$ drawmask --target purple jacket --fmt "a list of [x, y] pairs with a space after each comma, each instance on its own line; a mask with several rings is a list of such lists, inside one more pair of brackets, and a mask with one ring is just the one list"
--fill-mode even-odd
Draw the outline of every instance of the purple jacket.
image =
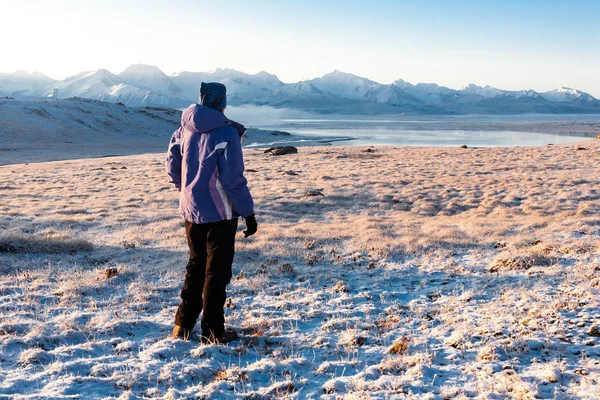
[[249, 216], [254, 213], [254, 204], [244, 176], [244, 166], [240, 135], [236, 129], [244, 129], [241, 125], [227, 119], [223, 113], [198, 104], [193, 104], [182, 113], [182, 126], [173, 133], [167, 154], [166, 171], [175, 187], [181, 191], [179, 211], [186, 221], [201, 224]]

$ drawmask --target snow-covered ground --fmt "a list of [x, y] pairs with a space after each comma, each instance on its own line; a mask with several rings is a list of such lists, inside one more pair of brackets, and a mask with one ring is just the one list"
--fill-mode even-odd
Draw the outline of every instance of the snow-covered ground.
[[[180, 126], [181, 112], [173, 109], [157, 107], [127, 107], [123, 105], [88, 99], [74, 98], [59, 100], [23, 100], [0, 98], [0, 165], [19, 163], [75, 159], [87, 157], [102, 157], [118, 155], [139, 154], [162, 151], [167, 148], [172, 133]], [[264, 130], [249, 128], [244, 143], [267, 143], [284, 140], [302, 140], [301, 137], [289, 135], [285, 132], [269, 129]]]
[[[600, 140], [573, 145], [505, 149], [312, 147], [300, 149], [300, 154], [276, 157], [246, 148], [247, 175], [257, 203], [258, 235], [238, 241], [226, 316], [228, 325], [241, 332], [241, 339], [225, 347], [169, 339], [187, 255], [183, 226], [177, 214], [177, 194], [167, 185], [163, 170], [163, 154], [0, 166], [0, 397], [17, 398], [327, 398], [407, 398], [440, 399], [471, 398], [578, 398], [597, 399], [600, 391]], [[117, 267], [118, 276], [106, 278], [105, 269]]]

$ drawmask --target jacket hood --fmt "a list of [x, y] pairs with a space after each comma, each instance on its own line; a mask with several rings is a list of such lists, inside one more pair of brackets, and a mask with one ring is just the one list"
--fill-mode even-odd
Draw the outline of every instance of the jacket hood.
[[230, 124], [230, 123], [226, 116], [221, 112], [199, 104], [194, 104], [183, 111], [181, 122], [182, 126], [187, 130], [194, 133], [205, 133]]

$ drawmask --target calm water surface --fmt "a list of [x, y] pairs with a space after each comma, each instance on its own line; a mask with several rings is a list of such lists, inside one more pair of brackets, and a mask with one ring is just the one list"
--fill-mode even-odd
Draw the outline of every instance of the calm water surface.
[[334, 145], [389, 145], [412, 146], [433, 146], [452, 147], [464, 145], [471, 147], [479, 147], [540, 146], [550, 144], [563, 144], [581, 141], [589, 140], [589, 137], [584, 137], [525, 132], [503, 131], [440, 130], [428, 129], [426, 121], [418, 121], [425, 124], [423, 128], [417, 130], [403, 129], [402, 124], [415, 121], [377, 119], [372, 120], [316, 119], [295, 119], [285, 120], [275, 128], [289, 132], [296, 135], [314, 139], [318, 143], [328, 142]]
[[437, 130], [384, 130], [373, 128], [375, 129], [347, 129], [338, 131], [331, 129], [324, 130], [288, 129], [289, 133], [318, 138], [322, 137], [335, 138], [331, 143], [335, 145], [397, 145], [420, 146], [434, 146], [451, 147], [465, 145], [472, 147], [539, 146], [549, 144], [563, 144], [586, 140], [590, 138], [569, 136], [544, 134], [527, 132], [501, 131], [459, 131]]

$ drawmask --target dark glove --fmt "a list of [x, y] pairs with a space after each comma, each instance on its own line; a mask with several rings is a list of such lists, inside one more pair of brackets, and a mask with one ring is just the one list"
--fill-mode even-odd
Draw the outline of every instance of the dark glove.
[[257, 228], [258, 226], [254, 214], [251, 215], [245, 218], [245, 221], [247, 226], [247, 230], [243, 231], [244, 235], [245, 239], [246, 238], [253, 235], [257, 232]]

